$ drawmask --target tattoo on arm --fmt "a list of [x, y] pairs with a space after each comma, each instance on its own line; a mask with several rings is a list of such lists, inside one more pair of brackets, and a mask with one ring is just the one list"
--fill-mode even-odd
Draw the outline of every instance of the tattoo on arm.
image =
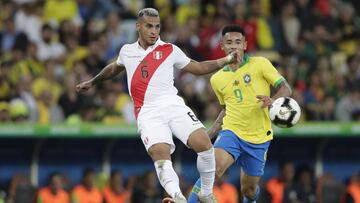
[[194, 60], [191, 60], [192, 65], [186, 70], [196, 75], [200, 75], [207, 74], [214, 72], [218, 70], [227, 64], [228, 64], [226, 57], [223, 58], [215, 60], [209, 60], [201, 62], [198, 62]]
[[108, 64], [104, 69], [93, 78], [92, 83], [93, 84], [95, 85], [104, 81], [110, 79], [114, 78], [116, 76], [126, 68], [124, 66], [120, 66], [118, 65], [114, 62], [111, 62], [113, 63]]
[[218, 70], [218, 69], [222, 67], [218, 64], [217, 60], [210, 60], [208, 61], [200, 62], [200, 64], [202, 67], [205, 73], [211, 73]]
[[209, 135], [210, 139], [212, 139], [216, 136], [221, 129], [221, 127], [223, 123], [223, 119], [225, 115], [225, 106], [219, 114], [217, 118], [210, 129], [208, 131], [208, 137]]

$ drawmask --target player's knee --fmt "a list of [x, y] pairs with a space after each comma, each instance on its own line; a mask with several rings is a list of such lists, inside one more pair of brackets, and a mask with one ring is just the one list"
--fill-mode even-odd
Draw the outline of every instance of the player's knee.
[[245, 185], [241, 187], [241, 193], [246, 196], [249, 197], [254, 197], [256, 194], [256, 187], [258, 186], [254, 185]]
[[212, 142], [205, 142], [201, 147], [201, 151], [207, 151], [209, 150], [214, 146], [210, 143]]
[[149, 148], [148, 152], [149, 156], [154, 160], [152, 161], [163, 160], [170, 160], [170, 147], [168, 147], [163, 144], [156, 144]]
[[201, 152], [209, 150], [213, 147], [210, 140], [203, 129], [199, 129], [197, 130], [191, 134], [188, 140], [188, 145], [197, 152]]
[[194, 144], [192, 147], [194, 150], [195, 151], [198, 153], [200, 152], [204, 152], [209, 150], [213, 147], [211, 143], [210, 142], [208, 143], [204, 143]]
[[221, 174], [216, 171], [215, 176], [215, 180], [217, 180], [221, 179], [222, 175], [223, 174]]
[[225, 170], [221, 168], [217, 166], [216, 165], [215, 178], [217, 180], [219, 180], [223, 175], [225, 171], [223, 171]]

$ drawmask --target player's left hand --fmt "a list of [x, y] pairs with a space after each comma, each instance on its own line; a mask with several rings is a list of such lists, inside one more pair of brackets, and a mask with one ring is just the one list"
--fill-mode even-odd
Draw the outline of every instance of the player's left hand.
[[257, 95], [256, 97], [258, 100], [258, 102], [263, 102], [262, 106], [260, 107], [263, 108], [270, 107], [273, 101], [269, 96], [261, 95]]

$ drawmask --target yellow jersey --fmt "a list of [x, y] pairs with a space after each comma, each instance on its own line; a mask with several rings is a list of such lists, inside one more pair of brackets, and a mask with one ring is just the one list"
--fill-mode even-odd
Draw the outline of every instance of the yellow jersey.
[[210, 79], [211, 85], [218, 99], [220, 104], [225, 106], [225, 114], [223, 121], [222, 129], [232, 131], [243, 140], [255, 144], [261, 144], [273, 139], [273, 133], [269, 116], [268, 108], [261, 108], [263, 102], [258, 102], [257, 95], [263, 95], [270, 96], [270, 85], [277, 87], [281, 82], [285, 80], [267, 58], [261, 57], [250, 57], [245, 54], [243, 62], [239, 68], [233, 71], [227, 66], [215, 73]]

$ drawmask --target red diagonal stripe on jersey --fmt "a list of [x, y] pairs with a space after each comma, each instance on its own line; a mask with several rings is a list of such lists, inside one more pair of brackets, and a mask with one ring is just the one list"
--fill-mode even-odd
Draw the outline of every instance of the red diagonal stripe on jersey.
[[138, 66], [135, 71], [132, 77], [131, 84], [131, 94], [134, 104], [135, 117], [137, 118], [138, 114], [143, 106], [145, 94], [150, 81], [153, 75], [158, 68], [165, 59], [170, 55], [173, 50], [172, 44], [163, 44], [165, 45], [160, 45], [156, 47], [153, 51], [146, 55], [142, 61]]

